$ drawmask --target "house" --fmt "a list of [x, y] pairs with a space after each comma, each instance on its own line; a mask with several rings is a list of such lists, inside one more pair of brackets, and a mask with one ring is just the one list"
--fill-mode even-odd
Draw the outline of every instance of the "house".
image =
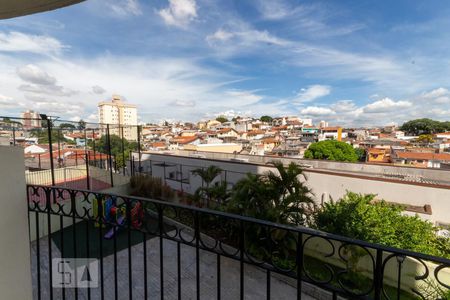
[[392, 156], [392, 161], [397, 164], [401, 164], [410, 165], [417, 167], [430, 168], [440, 168], [442, 163], [450, 163], [450, 153], [441, 153], [419, 152], [402, 152], [398, 151], [400, 152], [395, 152]]
[[216, 132], [218, 138], [226, 140], [234, 140], [238, 138], [239, 137], [239, 133], [234, 129], [230, 128], [224, 128], [222, 129], [221, 129]]
[[325, 127], [321, 129], [321, 133], [319, 136], [319, 141], [326, 140], [336, 140], [340, 141], [348, 136], [348, 133], [344, 132], [343, 132], [341, 127]]
[[367, 151], [367, 156], [366, 161], [369, 163], [389, 163], [390, 161], [390, 149], [382, 148], [368, 148]]
[[167, 146], [165, 142], [152, 142], [154, 143], [150, 143], [149, 148], [151, 150], [163, 150], [167, 149]]
[[178, 137], [180, 136], [172, 138], [169, 142], [169, 149], [171, 150], [182, 149], [187, 145], [198, 145], [201, 143], [201, 139], [200, 138], [196, 136], [190, 137]]
[[242, 150], [242, 146], [238, 144], [232, 143], [221, 143], [219, 144], [188, 144], [184, 146], [184, 150], [189, 150], [193, 151], [206, 152], [227, 153], [238, 153]]
[[196, 136], [197, 132], [196, 130], [184, 130], [179, 134], [183, 137], [189, 137]]
[[236, 122], [235, 128], [238, 132], [242, 132], [244, 131], [246, 132], [253, 129], [253, 128], [252, 124], [251, 119], [241, 119]]
[[265, 153], [270, 152], [274, 149], [273, 148], [280, 144], [280, 142], [278, 139], [270, 137], [266, 138], [261, 139], [261, 144], [263, 145], [263, 149]]
[[206, 124], [206, 128], [209, 129], [213, 129], [222, 124], [220, 123], [222, 122], [220, 122], [216, 120], [209, 120]]
[[304, 142], [317, 142], [318, 140], [319, 130], [321, 129], [311, 126], [304, 126], [301, 130], [301, 141]]
[[441, 133], [438, 133], [434, 135], [436, 138], [441, 139], [445, 139], [450, 140], [450, 132], [445, 132]]
[[250, 140], [255, 140], [263, 138], [265, 134], [265, 131], [261, 130], [252, 130], [247, 132], [247, 139]]

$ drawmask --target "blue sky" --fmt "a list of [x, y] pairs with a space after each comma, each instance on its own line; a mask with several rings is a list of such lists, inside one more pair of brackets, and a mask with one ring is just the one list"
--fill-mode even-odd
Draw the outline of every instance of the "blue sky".
[[408, 119], [426, 117], [450, 121], [450, 3], [446, 1], [370, 1], [206, 0], [89, 0], [83, 3], [55, 11], [0, 21], [0, 114], [15, 115], [27, 108], [73, 120], [81, 118], [96, 122], [97, 102], [110, 98], [112, 94], [118, 94], [138, 105], [140, 121], [181, 120], [190, 121], [214, 117], [219, 114], [260, 116], [266, 114], [275, 116], [294, 115], [319, 121], [323, 119], [337, 125], [351, 126], [399, 124]]

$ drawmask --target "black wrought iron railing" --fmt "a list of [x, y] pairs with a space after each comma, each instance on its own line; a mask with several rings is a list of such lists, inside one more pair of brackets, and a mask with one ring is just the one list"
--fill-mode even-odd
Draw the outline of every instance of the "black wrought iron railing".
[[[28, 185], [27, 190], [32, 258], [33, 282], [35, 299], [276, 299], [304, 299], [308, 295], [323, 298], [329, 297], [335, 299], [339, 296], [350, 299], [440, 299], [450, 288], [450, 260], [418, 253], [373, 244], [306, 228], [281, 225], [242, 216], [155, 200], [56, 187]], [[99, 264], [98, 287], [82, 288], [56, 287], [53, 258], [96, 258]]]

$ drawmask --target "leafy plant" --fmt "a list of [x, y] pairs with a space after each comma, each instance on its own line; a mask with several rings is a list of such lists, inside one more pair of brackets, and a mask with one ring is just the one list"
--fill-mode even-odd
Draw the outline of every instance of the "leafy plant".
[[275, 161], [270, 164], [276, 167], [278, 174], [271, 171], [263, 175], [247, 174], [247, 176], [236, 184], [231, 192], [230, 200], [226, 208], [229, 212], [235, 213], [283, 224], [304, 225], [307, 215], [314, 203], [311, 191], [300, 178], [307, 179], [301, 167], [292, 162], [286, 169], [280, 161]]
[[388, 246], [411, 250], [438, 256], [450, 257], [450, 252], [446, 251], [446, 245], [449, 241], [442, 241], [436, 235], [436, 229], [430, 222], [422, 220], [417, 216], [411, 216], [403, 215], [401, 206], [389, 204], [383, 200], [374, 202], [375, 194], [359, 194], [351, 192], [347, 192], [339, 201], [335, 202], [332, 199], [331, 202], [324, 203], [323, 207], [315, 212], [311, 226], [320, 230], [366, 241], [381, 244]]
[[273, 121], [273, 118], [271, 116], [265, 115], [263, 116], [261, 116], [260, 119], [262, 122], [266, 122], [269, 123]]
[[439, 285], [439, 283], [434, 280], [428, 279], [426, 279], [419, 287], [419, 288], [418, 292], [426, 299], [427, 299], [450, 300], [450, 289], [448, 289], [444, 287]]
[[338, 161], [357, 162], [361, 157], [361, 153], [357, 153], [355, 149], [350, 145], [344, 142], [333, 140], [326, 140], [311, 144], [305, 152], [304, 157], [310, 159], [318, 159]]
[[135, 175], [130, 178], [130, 195], [135, 196], [164, 200], [171, 200], [175, 197], [175, 192], [167, 185], [163, 185], [161, 178], [153, 177], [145, 175]]
[[401, 130], [413, 135], [432, 134], [445, 131], [450, 130], [450, 121], [442, 122], [426, 118], [421, 119], [417, 119], [406, 122], [401, 126]]
[[218, 187], [211, 186], [211, 184], [217, 176], [221, 174], [222, 169], [216, 166], [212, 165], [205, 169], [203, 168], [197, 168], [199, 169], [192, 170], [192, 174], [200, 177], [205, 185], [201, 187], [196, 190], [196, 194], [200, 197], [205, 199], [208, 208], [210, 206], [210, 201], [224, 198], [226, 193], [226, 184], [220, 183]]
[[[115, 157], [116, 161], [116, 167], [120, 169], [125, 165], [125, 163], [129, 158], [130, 151], [134, 151], [138, 150], [138, 143], [133, 141], [129, 141], [116, 135], [112, 134], [111, 133], [109, 141], [111, 146], [111, 154]], [[106, 135], [102, 135], [102, 137], [97, 141], [95, 141], [95, 148], [97, 152], [109, 154], [108, 144]], [[92, 148], [93, 146], [93, 142], [89, 140], [88, 145]], [[123, 149], [124, 153], [122, 155], [122, 142], [123, 144]], [[122, 159], [125, 158], [125, 161]]]
[[433, 135], [429, 134], [422, 134], [415, 140], [420, 143], [429, 144], [434, 142]]
[[224, 116], [220, 116], [216, 118], [216, 122], [217, 121], [221, 123], [228, 122], [228, 119]]

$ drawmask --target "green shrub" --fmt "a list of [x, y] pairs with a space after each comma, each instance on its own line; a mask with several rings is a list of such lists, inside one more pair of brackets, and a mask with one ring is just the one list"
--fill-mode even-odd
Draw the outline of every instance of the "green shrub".
[[328, 232], [383, 245], [400, 248], [443, 257], [450, 257], [449, 246], [449, 240], [437, 237], [436, 234], [436, 229], [430, 222], [422, 220], [417, 216], [407, 216], [402, 214], [402, 207], [397, 205], [392, 205], [384, 201], [374, 201], [375, 195], [371, 194], [364, 195], [351, 192], [347, 192], [347, 194], [337, 202], [332, 201], [324, 204], [322, 208], [316, 211], [313, 218], [312, 227]]
[[305, 152], [304, 157], [310, 159], [320, 159], [327, 160], [340, 161], [357, 162], [361, 157], [363, 153], [357, 153], [355, 149], [350, 145], [344, 142], [333, 140], [326, 140], [311, 144]]
[[164, 200], [171, 200], [175, 197], [175, 192], [167, 185], [163, 184], [161, 178], [153, 177], [145, 175], [135, 175], [130, 178], [130, 195], [135, 196]]

